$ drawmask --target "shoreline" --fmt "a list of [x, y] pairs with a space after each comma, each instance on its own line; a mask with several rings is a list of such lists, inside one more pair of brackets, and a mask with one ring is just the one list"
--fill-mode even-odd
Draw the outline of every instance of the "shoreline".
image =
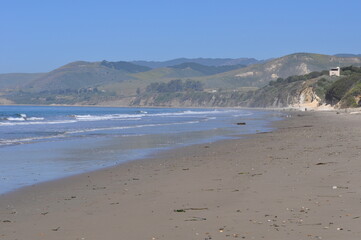
[[359, 144], [361, 134], [357, 127], [361, 116], [331, 112], [290, 112], [291, 118], [275, 122], [277, 129], [273, 132], [254, 134], [241, 139], [224, 140], [212, 143], [189, 146], [160, 153], [153, 157], [126, 163], [113, 167], [28, 187], [0, 196], [0, 238], [10, 239], [202, 239], [239, 238], [244, 239], [357, 239], [361, 234], [358, 228], [361, 220], [359, 178]]
[[340, 112], [348, 113], [352, 112], [356, 113], [361, 114], [361, 108], [337, 108], [334, 106], [329, 106], [323, 105], [316, 107], [311, 107], [306, 105], [304, 106], [299, 106], [277, 107], [249, 107], [243, 106], [225, 107], [215, 106], [211, 107], [203, 106], [201, 107], [197, 106], [191, 107], [193, 106], [186, 106], [182, 107], [176, 106], [140, 106], [118, 105], [75, 105], [57, 104], [45, 105], [23, 104], [4, 104], [3, 106], [25, 106], [48, 107], [83, 107], [106, 108], [127, 108], [144, 109], [148, 108], [153, 109], [168, 109], [166, 108], [174, 109], [236, 109], [268, 111], [291, 112]]
[[[258, 131], [270, 131], [269, 126], [274, 120], [278, 120], [285, 113], [255, 110], [251, 111], [235, 109], [228, 110], [224, 109], [201, 110], [193, 109], [168, 109], [164, 110], [146, 109], [136, 109], [132, 108], [126, 109], [96, 110], [89, 108], [73, 110], [65, 107], [58, 112], [69, 111], [62, 120], [58, 117], [57, 121], [66, 123], [71, 122], [79, 115], [91, 119], [98, 114], [110, 119], [114, 116], [116, 118], [124, 115], [125, 120], [134, 113], [138, 121], [125, 122], [108, 121], [106, 127], [101, 125], [101, 129], [109, 131], [111, 137], [98, 136], [89, 138], [81, 138], [74, 140], [64, 124], [64, 139], [57, 140], [57, 135], [43, 138], [36, 145], [22, 144], [28, 141], [32, 143], [39, 139], [35, 133], [34, 141], [30, 141], [30, 137], [21, 142], [21, 136], [17, 138], [19, 142], [2, 140], [5, 146], [0, 154], [9, 161], [3, 161], [2, 178], [0, 184], [0, 195], [24, 187], [47, 181], [57, 180], [83, 173], [90, 172], [142, 158], [147, 158], [155, 152], [167, 151], [171, 149], [202, 143], [234, 138], [234, 134], [246, 134]], [[26, 107], [20, 107], [8, 112], [20, 112], [19, 116], [41, 117], [40, 125], [50, 124], [52, 120], [46, 114], [42, 115], [41, 111], [45, 111], [49, 108], [36, 109], [32, 108], [28, 112]], [[88, 132], [97, 131], [97, 126], [83, 127], [79, 119], [75, 120], [80, 133], [85, 132], [84, 137]], [[16, 126], [19, 122], [15, 121], [13, 128], [5, 129], [10, 134], [4, 135], [4, 139], [17, 131]], [[21, 119], [21, 124], [27, 125], [30, 133], [32, 122]], [[247, 121], [247, 126], [237, 126], [237, 121]], [[124, 125], [126, 130], [117, 131], [119, 127], [119, 123]], [[164, 122], [163, 111], [165, 116], [171, 116], [168, 122]], [[177, 114], [183, 119], [179, 121], [172, 117]], [[155, 130], [147, 129], [149, 123], [153, 126]], [[201, 112], [208, 117], [198, 117]], [[192, 117], [185, 121], [183, 115]], [[176, 134], [170, 134], [166, 132], [180, 132]], [[187, 125], [182, 128], [182, 121]], [[224, 114], [229, 121], [222, 118]], [[51, 112], [57, 112], [54, 107]], [[235, 113], [241, 114], [235, 117]], [[38, 149], [34, 153], [32, 149]], [[163, 127], [157, 129], [158, 125]], [[15, 116], [10, 114], [5, 116]], [[145, 126], [145, 130], [140, 129]], [[139, 126], [140, 131], [136, 130]]]
[[[155, 161], [158, 159], [163, 158], [170, 155], [174, 152], [180, 151], [181, 152], [188, 148], [192, 149], [205, 146], [212, 144], [220, 143], [235, 140], [246, 139], [255, 135], [263, 133], [272, 132], [274, 129], [275, 122], [276, 123], [284, 120], [284, 117], [281, 116], [281, 112], [276, 112], [280, 115], [278, 120], [273, 120], [263, 127], [271, 130], [265, 132], [263, 131], [255, 133], [248, 134], [242, 134], [224, 135], [221, 139], [215, 140], [205, 143], [186, 143], [182, 146], [175, 146], [171, 147], [161, 148], [140, 158], [131, 159], [124, 162], [84, 172], [72, 174], [72, 175], [62, 177], [39, 182], [31, 185], [27, 185], [11, 190], [7, 192], [0, 193], [0, 201], [2, 196], [10, 195], [15, 194], [18, 192], [27, 191], [27, 188], [37, 188], [43, 186], [41, 185], [53, 184], [59, 181], [64, 181], [75, 178], [80, 177], [102, 171], [107, 171], [107, 170], [119, 167], [126, 167], [126, 165], [130, 165], [130, 166], [134, 163], [141, 163], [146, 164], [147, 161]], [[271, 115], [273, 111], [268, 110], [268, 115]], [[257, 109], [261, 111], [261, 109]]]

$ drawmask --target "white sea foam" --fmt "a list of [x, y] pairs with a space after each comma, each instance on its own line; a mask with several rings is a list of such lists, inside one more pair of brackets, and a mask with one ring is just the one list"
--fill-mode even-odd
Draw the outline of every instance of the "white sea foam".
[[138, 119], [145, 116], [145, 114], [108, 114], [104, 115], [73, 115], [74, 118], [79, 121], [92, 121], [109, 120], [123, 120]]
[[105, 120], [122, 119], [137, 118], [141, 118], [146, 116], [150, 117], [163, 116], [181, 116], [185, 115], [190, 116], [188, 115], [214, 114], [225, 113], [226, 111], [213, 110], [211, 111], [194, 111], [188, 110], [186, 111], [179, 112], [163, 113], [157, 113], [149, 114], [148, 112], [144, 111], [139, 111], [139, 113], [135, 114], [115, 114], [95, 115], [74, 115], [70, 116], [78, 120], [85, 121], [92, 121]]
[[27, 115], [25, 114], [15, 114], [19, 117], [6, 117], [1, 120], [10, 121], [17, 121], [15, 122], [22, 121], [41, 121], [45, 119], [42, 117], [27, 117]]
[[148, 116], [184, 116], [201, 115], [207, 115], [222, 114], [226, 113], [239, 112], [239, 110], [235, 110], [231, 109], [229, 110], [219, 110], [203, 111], [199, 111], [187, 110], [182, 112], [164, 113], [149, 114]]
[[26, 118], [26, 120], [31, 121], [41, 121], [45, 119], [42, 117], [28, 117], [30, 118]]
[[193, 124], [201, 122], [199, 121], [189, 121], [187, 122], [168, 123], [156, 124], [146, 124], [140, 125], [122, 126], [114, 127], [96, 128], [84, 129], [71, 131], [65, 132], [68, 134], [74, 134], [90, 132], [101, 131], [120, 130], [126, 129], [139, 128], [148, 127], [167, 126], [172, 125], [189, 124]]
[[[239, 112], [239, 110], [223, 110], [201, 111], [196, 111], [189, 110], [180, 112], [164, 113], [156, 113], [150, 114], [144, 111], [140, 111], [138, 114], [116, 114], [94, 115], [72, 115], [70, 116], [79, 121], [92, 121], [113, 120], [139, 120], [139, 118], [148, 117], [154, 117], [181, 116], [203, 115], [221, 114], [235, 112]], [[244, 114], [240, 114], [240, 116], [249, 114], [245, 113]]]
[[5, 119], [5, 120], [12, 121], [24, 121], [27, 119], [20, 117], [15, 118], [17, 117], [8, 117], [6, 118]]
[[25, 125], [36, 125], [45, 124], [43, 125], [52, 124], [58, 124], [71, 123], [78, 122], [75, 120], [64, 120], [60, 121], [61, 120], [57, 121], [50, 121], [44, 122], [34, 121], [30, 121], [12, 122], [0, 122], [0, 126], [8, 126]]
[[21, 144], [28, 143], [33, 141], [49, 139], [55, 138], [59, 138], [66, 137], [66, 135], [64, 134], [60, 134], [58, 135], [47, 136], [35, 137], [22, 138], [16, 139], [0, 139], [0, 145], [8, 145]]
[[[199, 121], [188, 121], [186, 122], [167, 123], [155, 124], [146, 124], [138, 125], [124, 126], [112, 127], [96, 128], [82, 129], [70, 131], [67, 131], [62, 134], [55, 135], [49, 136], [31, 137], [27, 138], [11, 139], [0, 139], [0, 145], [10, 145], [28, 143], [33, 141], [46, 140], [44, 139], [60, 138], [71, 137], [71, 135], [84, 133], [100, 131], [107, 131], [120, 130], [138, 128], [151, 127], [168, 126], [172, 125], [191, 124], [195, 124], [201, 122]], [[133, 135], [128, 135], [131, 136], [135, 136]], [[19, 124], [16, 125], [20, 125], [20, 122]], [[51, 122], [54, 123], [56, 122]]]
[[[29, 117], [25, 114], [17, 114], [21, 117], [9, 117], [4, 119], [8, 121], [0, 122], [0, 126], [30, 125], [34, 125], [45, 124], [43, 125], [52, 124], [63, 124], [74, 123], [80, 121], [95, 121], [118, 120], [140, 120], [146, 117], [168, 117], [189, 116], [187, 117], [204, 115], [210, 119], [214, 119], [214, 115], [222, 114], [227, 113], [236, 113], [232, 116], [238, 117], [251, 115], [253, 113], [247, 112], [240, 112], [240, 110], [231, 109], [227, 110], [219, 110], [215, 109], [217, 110], [204, 111], [186, 110], [186, 111], [166, 113], [156, 113], [150, 114], [144, 111], [140, 111], [136, 114], [115, 114], [93, 115], [74, 115], [68, 116], [74, 119], [47, 121], [43, 121], [46, 120], [42, 117]], [[209, 117], [212, 116], [212, 118]]]

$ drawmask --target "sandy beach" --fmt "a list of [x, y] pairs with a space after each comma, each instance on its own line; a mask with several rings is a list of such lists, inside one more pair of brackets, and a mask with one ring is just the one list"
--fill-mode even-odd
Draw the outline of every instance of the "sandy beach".
[[236, 140], [228, 140], [209, 144], [197, 145], [162, 153], [151, 159], [145, 159], [90, 173], [28, 187], [12, 193], [0, 196], [0, 240], [34, 240], [71, 239], [75, 240], [122, 239], [131, 240], [150, 239], [178, 240], [243, 239], [361, 239], [361, 130], [360, 126], [361, 115], [342, 112], [291, 112], [290, 117], [275, 124], [278, 129], [269, 133], [260, 133]]

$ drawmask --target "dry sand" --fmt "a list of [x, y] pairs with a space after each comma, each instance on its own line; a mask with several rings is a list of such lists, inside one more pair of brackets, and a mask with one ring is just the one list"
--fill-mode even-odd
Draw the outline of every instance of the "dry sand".
[[83, 239], [105, 240], [122, 239], [126, 240], [161, 239], [173, 240], [238, 239], [361, 239], [361, 115], [330, 112], [297, 112], [284, 121], [277, 123], [279, 129], [273, 132], [253, 135], [246, 139], [221, 141], [213, 144], [192, 146], [160, 154], [157, 158], [141, 160], [111, 168], [56, 181], [25, 188], [13, 193], [0, 196], [0, 240]]

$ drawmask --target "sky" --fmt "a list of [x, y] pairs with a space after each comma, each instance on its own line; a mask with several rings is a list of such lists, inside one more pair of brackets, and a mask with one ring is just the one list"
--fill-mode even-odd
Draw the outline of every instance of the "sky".
[[116, 0], [0, 0], [0, 73], [29, 72], [47, 72], [70, 62], [81, 60], [88, 61], [121, 61], [144, 60], [163, 61], [181, 57], [194, 58], [234, 58], [247, 57], [259, 59], [275, 58], [298, 52], [305, 52], [325, 54], [350, 53], [361, 54], [361, 0], [305, 0], [301, 1], [277, 0]]

